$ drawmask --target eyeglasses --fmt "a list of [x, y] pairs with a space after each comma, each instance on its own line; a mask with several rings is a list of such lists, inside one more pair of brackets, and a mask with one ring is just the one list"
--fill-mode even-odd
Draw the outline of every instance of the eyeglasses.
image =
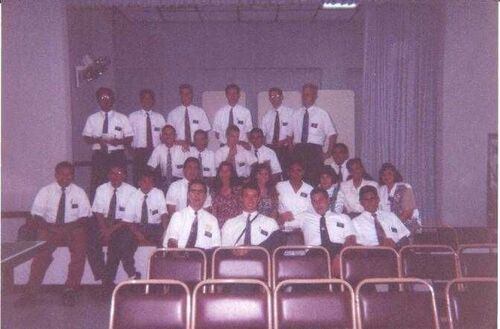
[[271, 95], [270, 97], [271, 99], [275, 99], [282, 98], [282, 95]]
[[112, 98], [110, 95], [103, 95], [98, 98], [101, 100], [108, 100]]

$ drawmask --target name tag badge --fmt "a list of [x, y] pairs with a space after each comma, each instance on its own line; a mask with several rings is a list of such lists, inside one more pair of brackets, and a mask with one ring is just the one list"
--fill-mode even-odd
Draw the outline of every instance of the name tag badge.
[[159, 127], [154, 127], [154, 131], [159, 131], [162, 129]]
[[304, 192], [301, 192], [300, 195], [301, 197], [306, 198], [307, 198], [308, 194]]
[[207, 172], [211, 169], [209, 168], [205, 167], [204, 166], [203, 171], [207, 171]]
[[344, 224], [339, 222], [337, 222], [336, 226], [340, 228], [344, 228]]
[[192, 123], [195, 124], [199, 124], [199, 120], [193, 120]]
[[76, 209], [80, 207], [79, 206], [78, 204], [72, 204], [71, 207], [72, 209]]
[[152, 215], [154, 215], [158, 214], [158, 210], [152, 210]]
[[243, 162], [241, 162], [237, 164], [239, 165], [237, 166], [241, 167], [245, 166], [245, 163]]
[[288, 122], [282, 122], [282, 126], [288, 126]]
[[311, 123], [311, 127], [314, 128], [318, 128], [318, 124], [316, 123]]
[[209, 238], [212, 238], [212, 233], [208, 231], [207, 232], [206, 230], [204, 235]]
[[182, 169], [183, 167], [182, 163], [181, 165], [176, 165], [177, 169]]
[[125, 211], [125, 207], [123, 206], [119, 206], [119, 211]]
[[267, 236], [270, 234], [266, 231], [262, 229], [261, 228], [260, 232], [262, 235]]
[[122, 131], [122, 128], [118, 126], [115, 126], [115, 130], [118, 131]]
[[237, 120], [237, 124], [239, 125], [243, 125], [244, 123], [244, 121], [242, 120]]
[[391, 231], [394, 233], [398, 233], [398, 230], [396, 228], [392, 227], [391, 226]]

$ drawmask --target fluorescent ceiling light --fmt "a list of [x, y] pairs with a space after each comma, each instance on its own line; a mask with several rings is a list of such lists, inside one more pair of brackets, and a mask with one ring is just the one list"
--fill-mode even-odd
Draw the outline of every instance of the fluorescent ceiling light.
[[357, 7], [357, 4], [353, 3], [349, 4], [350, 3], [325, 3], [322, 5], [322, 9], [353, 9]]

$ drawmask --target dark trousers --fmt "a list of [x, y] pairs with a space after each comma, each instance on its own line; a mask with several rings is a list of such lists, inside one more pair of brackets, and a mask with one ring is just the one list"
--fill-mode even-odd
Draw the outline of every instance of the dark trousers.
[[274, 150], [276, 154], [282, 169], [282, 179], [287, 181], [288, 177], [288, 172], [289, 164], [291, 160], [291, 153], [288, 147], [280, 146], [274, 146], [270, 144], [266, 145], [273, 150]]
[[95, 279], [96, 280], [104, 280], [106, 277], [106, 267], [102, 245], [101, 241], [99, 237], [100, 231], [97, 218], [93, 217], [88, 218], [87, 225], [87, 234], [88, 238], [87, 249], [87, 258]]
[[324, 164], [322, 146], [320, 145], [309, 143], [300, 143], [295, 145], [294, 153], [293, 158], [301, 161], [304, 165], [304, 180], [308, 183], [313, 186], [317, 186], [319, 183], [319, 174]]
[[111, 153], [107, 153], [100, 151], [94, 151], [92, 157], [91, 185], [90, 192], [90, 200], [93, 200], [95, 193], [96, 188], [100, 185], [108, 181], [108, 178], [107, 178], [109, 170], [112, 166], [117, 165], [121, 166], [125, 168], [127, 163], [125, 154], [124, 150], [111, 151]]
[[135, 148], [133, 151], [133, 181], [135, 186], [138, 186], [138, 181], [140, 176], [147, 168], [147, 163], [150, 157], [153, 150], [154, 149], [142, 148]]
[[[133, 276], [136, 272], [134, 255], [138, 247], [138, 245], [132, 232], [126, 226], [112, 233], [108, 246], [107, 261], [106, 267], [107, 269], [107, 279], [110, 283], [114, 281], [120, 261], [121, 261], [124, 269], [128, 276]], [[140, 224], [139, 229], [146, 239], [156, 246], [160, 247], [163, 234], [163, 228], [161, 224]]]

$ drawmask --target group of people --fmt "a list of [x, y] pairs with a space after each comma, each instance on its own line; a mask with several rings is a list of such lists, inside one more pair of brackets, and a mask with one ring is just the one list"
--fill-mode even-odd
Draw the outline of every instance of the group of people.
[[[33, 302], [57, 246], [63, 243], [68, 244], [71, 255], [63, 300], [66, 305], [75, 305], [87, 256], [96, 280], [101, 280], [105, 290], [112, 289], [120, 261], [128, 276], [133, 279], [142, 277], [135, 267], [134, 254], [140, 244], [169, 248], [199, 248], [209, 252], [219, 246], [259, 245], [271, 250], [285, 243], [287, 231], [297, 229], [302, 231], [305, 245], [325, 246], [332, 254], [335, 273], [340, 250], [345, 246], [358, 244], [369, 246], [383, 245], [397, 248], [409, 242], [410, 234], [418, 230], [420, 222], [411, 186], [403, 182], [398, 169], [388, 162], [382, 165], [377, 183], [365, 171], [360, 158], [349, 158], [348, 146], [337, 142], [337, 132], [334, 124], [327, 112], [315, 105], [318, 94], [318, 87], [309, 83], [302, 87], [302, 108], [293, 110], [282, 105], [283, 93], [280, 88], [271, 88], [268, 95], [273, 108], [265, 114], [259, 128], [253, 128], [250, 110], [238, 104], [240, 93], [238, 85], [228, 85], [225, 90], [228, 103], [217, 112], [212, 127], [203, 109], [192, 105], [193, 91], [191, 85], [183, 84], [178, 88], [182, 105], [169, 112], [167, 119], [154, 110], [154, 93], [150, 90], [140, 91], [141, 109], [126, 116], [114, 110], [114, 94], [109, 88], [100, 88], [95, 95], [101, 110], [88, 118], [83, 133], [85, 141], [92, 145], [91, 204], [84, 190], [73, 183], [74, 167], [70, 162], [60, 162], [55, 169], [55, 182], [42, 188], [35, 198], [31, 212], [38, 239], [47, 241], [46, 247], [34, 258], [26, 291], [17, 304], [22, 305]], [[127, 183], [126, 150], [132, 153], [134, 186]], [[214, 152], [208, 149], [208, 133], [213, 128], [221, 147]], [[103, 255], [102, 245], [108, 245], [107, 258]], [[324, 165], [324, 159], [333, 158], [331, 165]], [[328, 151], [323, 151], [326, 142]]]

